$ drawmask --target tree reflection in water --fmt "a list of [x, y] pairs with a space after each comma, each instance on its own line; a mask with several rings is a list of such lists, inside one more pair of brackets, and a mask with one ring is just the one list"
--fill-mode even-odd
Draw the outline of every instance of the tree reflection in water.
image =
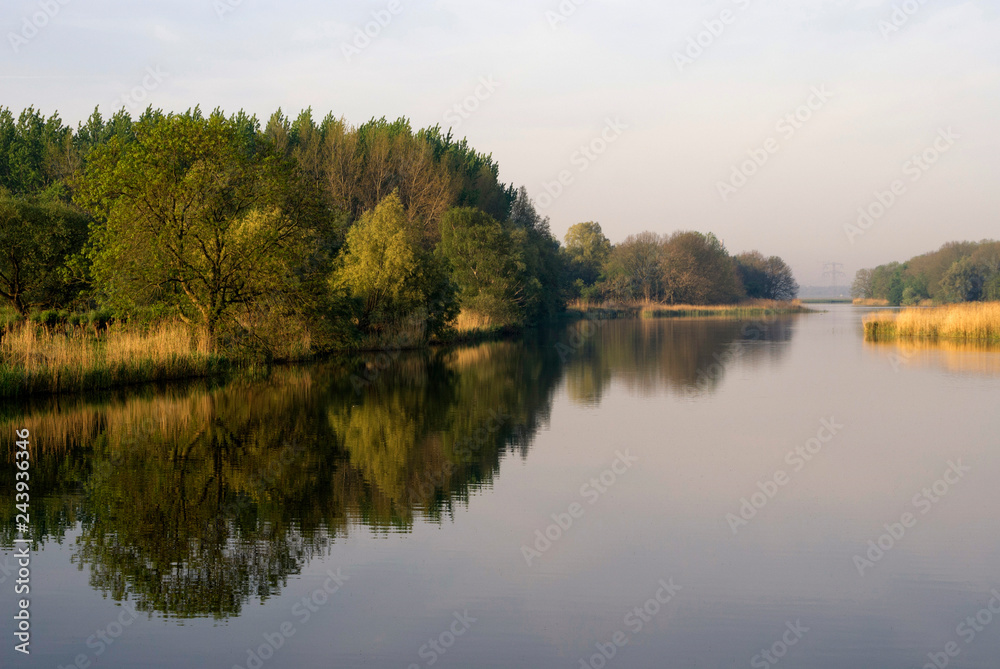
[[[89, 569], [92, 587], [117, 600], [132, 598], [139, 610], [177, 617], [237, 617], [246, 603], [275, 595], [315, 556], [324, 554], [338, 537], [359, 526], [382, 532], [407, 532], [418, 519], [440, 520], [468, 501], [471, 493], [494, 479], [505, 454], [526, 454], [536, 431], [548, 421], [553, 396], [565, 374], [571, 399], [596, 404], [616, 377], [641, 394], [663, 385], [682, 391], [702, 384], [708, 393], [721, 382], [726, 351], [747, 346], [741, 361], [780, 353], [785, 347], [753, 347], [755, 338], [787, 342], [793, 332], [787, 321], [774, 322], [754, 333], [737, 321], [657, 321], [608, 322], [589, 337], [573, 337], [580, 324], [516, 341], [399, 356], [360, 385], [351, 367], [364, 361], [277, 370], [264, 381], [238, 380], [217, 388], [206, 383], [118, 395], [99, 402], [61, 398], [28, 409], [10, 408], [1, 430], [27, 426], [36, 438], [32, 473], [32, 535], [42, 544], [76, 535], [74, 562]], [[0, 500], [0, 542], [10, 548], [14, 536], [12, 495]], [[12, 480], [13, 450], [3, 457], [4, 476]]]

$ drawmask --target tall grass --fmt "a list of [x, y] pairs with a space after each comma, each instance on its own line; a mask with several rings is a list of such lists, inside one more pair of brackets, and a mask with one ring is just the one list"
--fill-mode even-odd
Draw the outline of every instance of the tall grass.
[[985, 303], [968, 303], [929, 308], [911, 308], [900, 311], [871, 314], [864, 319], [865, 338], [870, 341], [881, 341], [904, 337], [911, 338], [973, 340], [986, 341], [1000, 341], [1000, 302]]
[[797, 300], [784, 302], [771, 300], [755, 300], [731, 305], [662, 305], [648, 306], [642, 309], [640, 317], [647, 318], [708, 317], [752, 318], [767, 315], [806, 313], [813, 311]]
[[855, 298], [852, 303], [858, 306], [890, 306], [889, 300], [885, 299], [865, 298]]
[[71, 392], [104, 389], [147, 382], [200, 377], [216, 373], [226, 366], [225, 359], [211, 353], [207, 338], [193, 333], [184, 324], [168, 323], [146, 328], [117, 324], [95, 331], [84, 328], [49, 328], [28, 322], [6, 328], [0, 341], [0, 397], [15, 397], [33, 394]]
[[709, 317], [751, 318], [766, 315], [809, 313], [813, 311], [803, 305], [801, 301], [751, 300], [735, 304], [721, 305], [669, 305], [656, 302], [609, 302], [595, 303], [580, 301], [569, 304], [569, 314], [577, 314], [593, 318], [627, 318], [631, 317], [652, 318], [686, 318]]

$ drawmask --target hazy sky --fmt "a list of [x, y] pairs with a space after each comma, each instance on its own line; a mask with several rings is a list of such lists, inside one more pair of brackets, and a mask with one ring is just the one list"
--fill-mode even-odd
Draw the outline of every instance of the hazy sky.
[[[166, 109], [245, 109], [265, 120], [278, 106], [291, 115], [310, 105], [319, 118], [330, 112], [357, 124], [375, 116], [408, 116], [416, 128], [441, 122], [499, 161], [502, 180], [527, 186], [561, 238], [572, 223], [596, 219], [613, 242], [645, 229], [714, 231], [733, 252], [756, 248], [788, 259], [802, 284], [820, 283], [823, 261], [842, 262], [848, 271], [922, 253], [952, 239], [1000, 238], [1000, 25], [997, 2], [838, 0], [724, 0], [720, 2], [654, 2], [647, 0], [383, 0], [356, 2], [229, 0], [41, 0], [6, 0], [2, 20], [0, 104], [18, 111], [32, 104], [75, 125], [99, 104], [104, 112], [129, 103], [139, 113], [148, 103]], [[859, 208], [880, 209], [876, 191], [887, 205], [882, 217], [855, 229]], [[380, 13], [384, 26], [372, 23], [370, 45], [356, 37]], [[568, 185], [553, 199], [561, 172]]]

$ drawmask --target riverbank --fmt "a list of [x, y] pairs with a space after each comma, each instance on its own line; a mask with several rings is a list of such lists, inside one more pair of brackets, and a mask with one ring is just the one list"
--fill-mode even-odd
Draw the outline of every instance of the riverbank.
[[[93, 392], [143, 384], [220, 376], [229, 373], [249, 371], [273, 363], [304, 362], [324, 357], [313, 352], [307, 339], [284, 341], [282, 355], [265, 364], [253, 356], [233, 357], [213, 352], [206, 339], [181, 322], [166, 322], [149, 328], [116, 323], [100, 327], [59, 325], [51, 326], [30, 322], [20, 322], [0, 329], [0, 400], [50, 394]], [[663, 305], [652, 303], [616, 304], [572, 304], [566, 311], [562, 320], [608, 320], [622, 318], [755, 318], [763, 316], [812, 312], [798, 302], [761, 302], [719, 306]], [[426, 342], [414, 332], [402, 331], [366, 340], [337, 354], [414, 350], [427, 347], [469, 344], [520, 336], [525, 329], [497, 324], [470, 314], [462, 314], [446, 336]]]
[[668, 305], [651, 302], [623, 303], [601, 303], [597, 304], [578, 302], [570, 304], [566, 312], [570, 318], [607, 319], [624, 318], [755, 318], [763, 316], [814, 313], [816, 311], [805, 306], [798, 300], [784, 302], [767, 300], [757, 300], [729, 305]]
[[869, 341], [886, 341], [901, 338], [936, 339], [948, 339], [993, 342], [1000, 341], [1000, 302], [985, 303], [967, 303], [927, 308], [909, 308], [901, 311], [883, 312], [871, 314], [864, 319], [865, 339]]

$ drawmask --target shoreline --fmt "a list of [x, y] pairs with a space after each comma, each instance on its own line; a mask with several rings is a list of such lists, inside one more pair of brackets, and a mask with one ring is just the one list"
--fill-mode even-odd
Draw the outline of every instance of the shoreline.
[[[208, 352], [177, 324], [168, 324], [141, 336], [125, 328], [104, 330], [104, 338], [76, 333], [75, 348], [68, 347], [71, 336], [35, 325], [22, 355], [29, 365], [12, 365], [0, 361], [0, 403], [39, 397], [75, 395], [121, 389], [259, 374], [278, 367], [317, 363], [363, 355], [424, 351], [520, 338], [528, 331], [542, 327], [554, 327], [583, 320], [650, 319], [751, 318], [770, 315], [820, 313], [797, 302], [787, 303], [748, 303], [733, 305], [656, 305], [644, 303], [630, 304], [572, 305], [550, 324], [528, 327], [494, 326], [456, 331], [449, 337], [417, 344], [365, 346], [266, 362], [236, 359]], [[106, 358], [118, 342], [111, 339], [117, 336], [129, 338], [128, 351], [109, 362]], [[8, 330], [0, 341], [10, 347], [16, 332], [23, 336], [26, 332]], [[158, 337], [170, 342], [153, 341]]]

